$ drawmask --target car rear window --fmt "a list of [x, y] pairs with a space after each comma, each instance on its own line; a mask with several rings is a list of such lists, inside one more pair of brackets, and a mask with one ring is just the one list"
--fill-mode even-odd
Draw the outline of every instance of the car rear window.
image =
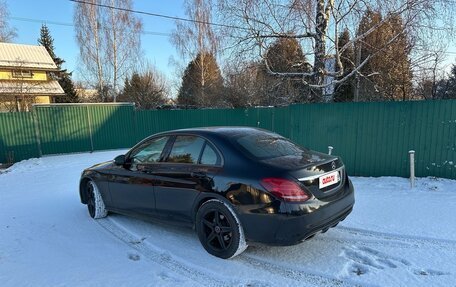
[[207, 143], [205, 144], [204, 150], [201, 156], [200, 162], [201, 164], [212, 165], [220, 165], [220, 158], [213, 148]]
[[267, 159], [284, 156], [300, 155], [307, 150], [284, 138], [278, 135], [271, 134], [265, 133], [255, 133], [251, 134], [246, 134], [236, 138], [234, 140], [237, 145], [242, 151], [246, 153], [251, 157], [253, 157], [259, 160]]
[[183, 163], [191, 163], [196, 164], [198, 160], [199, 156], [205, 140], [199, 137], [193, 136], [177, 136], [172, 148], [169, 156], [166, 162]]

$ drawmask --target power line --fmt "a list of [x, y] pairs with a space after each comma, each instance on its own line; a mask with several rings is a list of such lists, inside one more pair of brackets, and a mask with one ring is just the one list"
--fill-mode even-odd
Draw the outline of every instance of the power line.
[[99, 7], [112, 9], [127, 12], [139, 14], [156, 17], [163, 18], [171, 20], [176, 20], [180, 21], [196, 23], [209, 25], [228, 28], [245, 30], [249, 30], [247, 28], [236, 26], [224, 24], [205, 21], [191, 19], [174, 16], [165, 15], [165, 14], [154, 13], [136, 10], [117, 7], [103, 4], [95, 3], [88, 2], [80, 0], [68, 0], [75, 3], [85, 4]]
[[[9, 17], [10, 19], [18, 21], [37, 23], [42, 23], [60, 26], [74, 27], [74, 24], [66, 22], [61, 22], [49, 20], [20, 17]], [[141, 34], [157, 36], [164, 36], [168, 37], [172, 35], [171, 33], [160, 32], [150, 31], [141, 31]], [[416, 48], [416, 50], [426, 52], [430, 52], [434, 53], [439, 52], [446, 54], [456, 55], [456, 51], [439, 51], [424, 49]], [[222, 25], [224, 24], [219, 24], [188, 19], [163, 15], [165, 17], [171, 18], [184, 21], [184, 20], [194, 22], [199, 22], [206, 23], [212, 25]], [[129, 11], [129, 9], [125, 9], [113, 7], [105, 5], [97, 4], [92, 5], [101, 6], [107, 6], [105, 7], [110, 8]], [[73, 2], [80, 3], [92, 4], [84, 1], [74, 0], [68, 0]], [[132, 10], [131, 13], [143, 13], [152, 14], [154, 13], [142, 12], [136, 12]], [[240, 28], [235, 26], [223, 25], [235, 28]]]
[[[26, 22], [37, 23], [41, 23], [53, 25], [70, 27], [74, 27], [74, 24], [66, 22], [48, 21], [50, 20], [38, 19], [19, 17], [8, 17], [13, 20]], [[148, 31], [141, 31], [141, 34], [159, 36], [171, 36], [171, 34], [169, 33], [160, 32]]]
[[68, 27], [75, 26], [71, 23], [68, 23], [52, 21], [44, 20], [40, 19], [36, 19], [19, 17], [8, 17], [13, 20], [28, 22], [41, 23], [51, 24], [53, 25], [66, 26], [70, 26]]
[[456, 55], [456, 51], [444, 51], [434, 50], [418, 48], [414, 48], [415, 50], [424, 52], [435, 53], [452, 54]]

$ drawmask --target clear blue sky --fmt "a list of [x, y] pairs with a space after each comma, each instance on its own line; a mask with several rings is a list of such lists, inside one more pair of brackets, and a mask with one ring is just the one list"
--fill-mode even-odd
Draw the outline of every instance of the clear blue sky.
[[[75, 71], [74, 75], [76, 80], [79, 78], [76, 70], [78, 58], [78, 48], [75, 39], [74, 31], [72, 26], [58, 25], [52, 23], [55, 22], [66, 24], [73, 24], [73, 8], [75, 3], [65, 0], [6, 0], [10, 14], [10, 24], [17, 29], [17, 37], [13, 42], [27, 44], [37, 44], [40, 28], [42, 23], [46, 23], [50, 29], [52, 34], [57, 55], [66, 61], [66, 68], [71, 71]], [[172, 79], [176, 68], [168, 64], [171, 56], [178, 58], [175, 47], [171, 44], [168, 36], [163, 36], [142, 34], [142, 49], [144, 50], [146, 58], [169, 78]], [[170, 0], [166, 1], [152, 0], [136, 0], [134, 3], [134, 9], [148, 12], [184, 17], [183, 0]], [[144, 26], [144, 31], [164, 33], [171, 33], [175, 26], [175, 22], [172, 20], [142, 15], [136, 15], [142, 19]], [[444, 69], [448, 71], [451, 65], [455, 62], [456, 54], [456, 49], [454, 41], [449, 47], [445, 63]], [[33, 20], [25, 21], [18, 18], [27, 18]], [[38, 20], [34, 23], [33, 19]]]
[[[74, 31], [72, 26], [58, 25], [52, 23], [73, 24], [73, 9], [76, 4], [67, 0], [8, 0], [6, 1], [10, 14], [10, 25], [16, 28], [17, 36], [12, 42], [24, 44], [37, 44], [37, 41], [42, 23], [46, 23], [48, 26], [54, 39], [55, 52], [59, 57], [63, 58], [66, 62], [65, 66], [69, 71], [76, 70], [78, 58], [78, 47], [76, 43]], [[170, 56], [176, 57], [176, 50], [167, 36], [162, 36], [142, 34], [142, 47], [148, 60], [169, 77], [174, 73], [174, 67], [169, 65], [169, 60]], [[184, 17], [183, 0], [177, 0], [163, 1], [155, 0], [138, 0], [134, 2], [134, 9], [144, 11], [175, 16]], [[142, 19], [145, 31], [165, 33], [171, 33], [175, 26], [174, 21], [166, 19], [148, 16], [137, 15]], [[40, 20], [35, 22], [31, 21], [25, 21], [17, 18], [26, 18]], [[78, 79], [77, 72], [73, 75]]]

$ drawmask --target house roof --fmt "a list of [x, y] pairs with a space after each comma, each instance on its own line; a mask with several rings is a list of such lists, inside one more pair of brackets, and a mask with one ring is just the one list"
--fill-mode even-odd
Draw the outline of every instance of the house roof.
[[29, 45], [6, 43], [0, 43], [0, 67], [11, 67], [35, 69], [53, 70], [57, 70], [57, 67], [47, 51], [43, 46]]
[[30, 81], [17, 82], [11, 81], [4, 81], [0, 82], [0, 95], [32, 95], [36, 96], [47, 95], [63, 95], [65, 94], [63, 90], [56, 79], [51, 81], [45, 81], [37, 82], [39, 81], [34, 82]]

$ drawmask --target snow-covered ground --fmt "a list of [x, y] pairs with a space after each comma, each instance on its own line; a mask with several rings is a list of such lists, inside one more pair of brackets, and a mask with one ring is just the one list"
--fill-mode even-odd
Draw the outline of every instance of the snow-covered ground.
[[124, 151], [101, 152], [48, 157], [19, 162], [0, 175], [0, 286], [250, 286], [456, 286], [456, 181], [432, 178], [418, 179], [416, 188], [411, 190], [406, 179], [392, 177], [374, 178], [353, 178], [357, 199], [353, 213], [337, 227], [304, 243], [289, 247], [249, 247], [246, 252], [231, 260], [218, 259], [205, 252], [192, 230], [142, 221], [118, 215], [111, 215], [104, 219], [95, 221], [89, 217], [86, 207], [79, 202], [78, 183], [81, 171], [92, 164], [111, 159]]

